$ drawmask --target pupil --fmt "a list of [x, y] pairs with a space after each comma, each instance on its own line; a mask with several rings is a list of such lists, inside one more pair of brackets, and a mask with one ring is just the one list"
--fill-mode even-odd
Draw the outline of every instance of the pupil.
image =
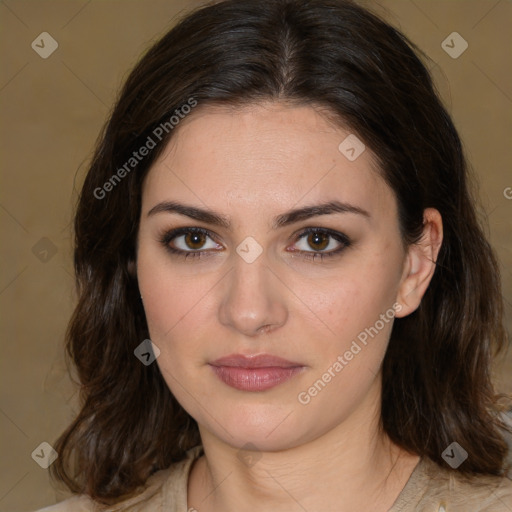
[[192, 248], [197, 249], [198, 247], [193, 246], [196, 245], [202, 246], [204, 242], [202, 242], [202, 239], [204, 235], [200, 233], [188, 233], [186, 237], [186, 243]]
[[[316, 247], [316, 249], [324, 249], [328, 244], [328, 238], [326, 234], [322, 233], [312, 233], [309, 237], [313, 239], [312, 240], [313, 245], [321, 245], [321, 247]], [[322, 242], [322, 237], [324, 242], [323, 244]]]

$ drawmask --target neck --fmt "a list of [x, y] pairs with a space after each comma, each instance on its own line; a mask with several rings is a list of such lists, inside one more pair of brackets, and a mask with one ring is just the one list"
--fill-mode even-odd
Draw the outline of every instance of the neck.
[[[357, 510], [371, 510], [375, 512], [386, 512], [393, 504], [419, 460], [418, 456], [409, 454], [392, 443], [388, 437], [379, 428], [380, 406], [380, 389], [376, 388], [366, 398], [366, 402], [344, 421], [321, 436], [292, 448], [280, 451], [259, 453], [253, 464], [247, 464], [238, 457], [239, 448], [228, 445], [209, 432], [200, 429], [205, 455], [194, 464], [189, 480], [188, 497], [188, 507], [203, 512], [241, 512], [259, 510], [271, 510], [275, 512], [295, 510], [300, 511], [335, 510], [342, 512]], [[374, 412], [369, 417], [368, 410]]]

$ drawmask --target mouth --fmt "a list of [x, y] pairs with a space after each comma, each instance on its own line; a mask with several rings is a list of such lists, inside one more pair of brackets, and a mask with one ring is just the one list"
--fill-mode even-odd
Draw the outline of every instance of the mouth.
[[248, 356], [237, 354], [233, 355], [221, 358], [209, 363], [210, 366], [219, 379], [229, 386], [238, 390], [255, 392], [268, 390], [291, 379], [291, 378], [305, 369], [304, 365], [267, 354]]

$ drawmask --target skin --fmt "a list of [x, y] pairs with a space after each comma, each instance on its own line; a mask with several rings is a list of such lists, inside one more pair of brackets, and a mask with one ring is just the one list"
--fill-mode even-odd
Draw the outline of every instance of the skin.
[[[405, 249], [401, 241], [394, 193], [377, 173], [374, 157], [368, 148], [353, 162], [337, 149], [349, 132], [328, 121], [317, 109], [280, 103], [264, 103], [235, 109], [199, 106], [182, 122], [144, 182], [137, 255], [137, 275], [152, 341], [162, 351], [156, 361], [172, 393], [198, 423], [205, 453], [193, 466], [188, 485], [188, 506], [200, 511], [348, 511], [359, 510], [388, 511], [420, 459], [396, 447], [379, 429], [382, 364], [393, 322], [389, 321], [307, 405], [297, 401], [298, 393], [308, 390], [367, 327], [374, 326], [380, 315], [399, 303], [398, 318], [416, 310], [431, 280], [442, 239], [442, 218], [434, 208], [425, 210], [424, 238], [417, 244]], [[232, 353], [274, 355], [303, 364], [305, 369], [288, 381], [264, 392], [239, 391], [224, 384], [207, 363]], [[319, 215], [273, 230], [272, 219], [288, 210], [333, 200], [347, 202], [368, 211], [370, 218], [350, 212]], [[183, 235], [169, 243], [186, 251], [208, 250], [206, 257], [182, 259], [169, 253], [158, 239], [163, 231], [183, 227], [203, 227], [213, 234], [187, 246]], [[233, 223], [229, 229], [166, 211], [147, 216], [155, 204], [170, 200], [218, 212]], [[300, 233], [306, 227], [325, 228], [347, 235], [353, 243], [336, 256], [322, 260], [303, 259], [298, 251], [327, 252], [343, 245], [332, 238], [321, 239], [320, 244]], [[263, 250], [256, 260], [248, 264], [235, 250], [250, 235]], [[255, 446], [250, 463], [239, 454], [247, 442]]]

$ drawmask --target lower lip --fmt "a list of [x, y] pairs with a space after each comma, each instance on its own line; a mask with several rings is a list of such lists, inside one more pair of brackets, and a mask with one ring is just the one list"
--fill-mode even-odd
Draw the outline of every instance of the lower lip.
[[304, 367], [292, 367], [288, 368], [276, 367], [252, 368], [221, 366], [211, 366], [214, 371], [221, 381], [233, 388], [244, 391], [265, 391], [287, 381], [302, 371]]

